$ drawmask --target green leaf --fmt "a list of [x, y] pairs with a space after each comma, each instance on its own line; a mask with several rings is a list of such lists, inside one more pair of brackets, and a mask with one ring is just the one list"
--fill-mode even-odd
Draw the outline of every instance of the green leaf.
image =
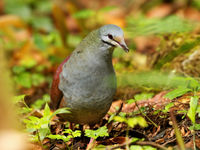
[[96, 146], [91, 150], [106, 150], [107, 147], [104, 145], [100, 145], [102, 144]]
[[190, 91], [191, 91], [191, 89], [182, 87], [179, 87], [179, 88], [172, 91], [171, 91], [164, 96], [165, 98], [169, 98], [171, 100], [180, 96], [181, 96], [186, 93]]
[[195, 79], [191, 77], [189, 77], [185, 79], [188, 80], [188, 85], [189, 83], [188, 88], [190, 88], [194, 91], [198, 91], [200, 87], [199, 81], [198, 81]]
[[196, 111], [196, 113], [200, 113], [200, 105], [198, 105]]
[[195, 97], [191, 97], [190, 103], [190, 107], [188, 111], [188, 114], [187, 114], [190, 119], [191, 120], [193, 124], [195, 124], [195, 120], [196, 112], [198, 104], [199, 97], [197, 96], [193, 96]]
[[174, 106], [174, 103], [170, 103], [166, 105], [164, 110], [162, 111], [165, 113], [167, 113], [168, 112], [170, 108]]
[[22, 4], [21, 5], [17, 3], [10, 3], [9, 5], [5, 5], [5, 12], [9, 14], [14, 14], [22, 18], [23, 19], [27, 20], [31, 17], [32, 13], [30, 7], [26, 5]]
[[143, 16], [141, 16], [137, 18], [129, 17], [128, 20], [128, 30], [130, 34], [130, 36], [133, 36], [132, 33], [134, 33], [134, 36], [139, 35], [144, 35], [161, 34], [165, 34], [179, 32], [188, 32], [192, 30], [194, 28], [194, 24], [193, 24], [187, 20], [181, 18], [177, 16], [171, 16], [164, 18], [158, 19], [160, 18], [147, 18]]
[[130, 148], [130, 150], [143, 150], [142, 146], [136, 145], [131, 145]]
[[128, 118], [126, 122], [127, 123], [129, 127], [134, 128], [137, 124], [141, 126], [142, 127], [147, 127], [148, 126], [146, 121], [143, 117], [139, 116], [138, 117]]
[[44, 116], [42, 117], [49, 117], [50, 119], [51, 114], [50, 109], [47, 103], [46, 104], [44, 110]]
[[76, 12], [73, 16], [74, 18], [81, 19], [86, 19], [91, 17], [95, 15], [95, 11], [94, 10], [86, 9], [84, 10], [83, 10]]
[[29, 113], [34, 109], [31, 108], [23, 107], [19, 109], [18, 110], [19, 114], [25, 114]]
[[24, 102], [24, 99], [26, 95], [21, 95], [17, 96], [13, 96], [15, 97], [13, 99], [14, 103]]
[[75, 137], [81, 137], [81, 131], [79, 130], [74, 130], [76, 131], [72, 132], [72, 136]]
[[37, 12], [44, 14], [48, 14], [51, 13], [52, 8], [53, 4], [53, 1], [45, 0], [41, 1], [36, 1], [37, 3], [36, 4], [36, 8]]
[[67, 41], [68, 45], [72, 47], [76, 47], [81, 41], [82, 39], [79, 35], [75, 35], [69, 34], [67, 37]]
[[146, 150], [158, 150], [156, 148], [149, 146], [143, 146], [143, 149]]
[[49, 17], [43, 16], [32, 16], [31, 21], [30, 21], [34, 28], [48, 32], [54, 31], [53, 30], [53, 25], [52, 21]]
[[19, 74], [23, 72], [25, 72], [26, 68], [23, 66], [14, 66], [12, 69], [13, 73]]
[[58, 109], [51, 115], [50, 119], [54, 116], [58, 114], [68, 113], [72, 113], [70, 112], [70, 108], [64, 107], [66, 108], [60, 108]]
[[57, 134], [59, 135], [55, 135], [49, 134], [51, 135], [46, 136], [51, 139], [63, 140], [64, 142], [68, 142], [71, 138], [67, 136], [67, 138], [65, 135], [61, 135]]
[[130, 99], [125, 101], [129, 104], [135, 103], [137, 101], [134, 99]]
[[38, 48], [41, 50], [44, 50], [42, 51], [46, 50], [47, 46], [47, 44], [44, 40], [43, 36], [40, 34], [34, 34], [33, 36], [33, 40], [35, 44], [37, 47]]
[[38, 129], [39, 134], [41, 142], [49, 133], [50, 135], [50, 130], [47, 126], [47, 128], [42, 128]]
[[[195, 124], [194, 127], [194, 129], [190, 127], [191, 129], [196, 130], [200, 130], [200, 124]], [[193, 127], [193, 126], [192, 125], [192, 127]]]
[[38, 86], [39, 85], [45, 81], [45, 76], [43, 74], [37, 73], [33, 73], [31, 77], [32, 81], [32, 83], [34, 86]]
[[71, 129], [66, 129], [61, 133], [67, 133], [71, 135], [72, 135], [73, 138], [78, 137], [82, 136], [81, 135], [81, 131], [79, 130], [72, 131]]
[[108, 130], [106, 126], [102, 126], [104, 127], [100, 127], [99, 129], [95, 130], [86, 129], [85, 132], [85, 136], [96, 139], [99, 137], [110, 136], [108, 134]]
[[117, 7], [115, 6], [106, 6], [99, 9], [100, 12], [109, 12], [115, 9], [117, 9]]
[[118, 116], [114, 116], [113, 120], [115, 120], [117, 122], [126, 122], [128, 120], [124, 117]]
[[37, 110], [41, 109], [44, 104], [50, 102], [50, 96], [47, 94], [43, 95], [43, 98], [41, 99], [36, 100], [34, 103], [34, 104], [31, 105], [31, 108], [35, 109], [39, 109]]
[[200, 10], [200, 1], [198, 0], [193, 0], [192, 3], [193, 7], [195, 7]]
[[140, 94], [136, 94], [134, 97], [136, 101], [142, 100], [146, 100], [152, 98], [154, 94], [155, 93], [142, 93]]
[[154, 68], [158, 70], [159, 69], [165, 64], [168, 62], [170, 62], [177, 56], [181, 54], [183, 54], [190, 51], [191, 50], [198, 45], [199, 45], [200, 39], [200, 38], [196, 38], [195, 40], [188, 42], [184, 42], [183, 45], [182, 45], [177, 49], [173, 50], [169, 53], [163, 58], [159, 60], [158, 61], [154, 66]]
[[23, 72], [25, 73], [22, 73], [14, 77], [15, 82], [20, 85], [26, 88], [30, 88], [32, 84], [31, 78], [31, 74], [27, 72]]

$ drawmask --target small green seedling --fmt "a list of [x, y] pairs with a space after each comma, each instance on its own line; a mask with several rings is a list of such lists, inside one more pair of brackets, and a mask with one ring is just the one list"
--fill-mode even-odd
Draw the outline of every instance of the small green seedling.
[[95, 130], [86, 129], [85, 132], [85, 136], [95, 139], [99, 138], [97, 137], [102, 137], [109, 136], [107, 127], [105, 126], [101, 127], [99, 129]]

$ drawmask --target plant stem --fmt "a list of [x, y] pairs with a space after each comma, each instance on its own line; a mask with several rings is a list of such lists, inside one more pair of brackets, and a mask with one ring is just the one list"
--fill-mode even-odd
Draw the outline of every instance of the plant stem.
[[43, 145], [41, 141], [38, 129], [37, 128], [36, 132], [38, 139], [38, 141], [40, 145], [42, 148], [43, 149], [44, 149]]

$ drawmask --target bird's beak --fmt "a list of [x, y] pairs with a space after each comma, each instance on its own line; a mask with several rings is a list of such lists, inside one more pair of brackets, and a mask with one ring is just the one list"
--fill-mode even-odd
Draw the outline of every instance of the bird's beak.
[[119, 38], [117, 39], [113, 39], [118, 43], [119, 47], [121, 47], [125, 52], [129, 52], [129, 49], [126, 44], [124, 40], [124, 38]]

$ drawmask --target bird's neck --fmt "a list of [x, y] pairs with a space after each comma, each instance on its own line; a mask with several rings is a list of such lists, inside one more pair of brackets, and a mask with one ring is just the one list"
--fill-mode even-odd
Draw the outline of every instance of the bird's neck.
[[107, 62], [110, 61], [111, 63], [112, 59], [112, 56], [114, 48], [110, 45], [106, 43], [105, 43], [101, 40], [100, 35], [98, 30], [95, 31], [91, 33], [90, 32], [91, 36], [87, 37], [90, 38], [87, 40], [91, 42], [90, 44], [91, 48], [90, 49], [89, 48], [87, 53], [90, 53], [94, 58], [103, 60]]

